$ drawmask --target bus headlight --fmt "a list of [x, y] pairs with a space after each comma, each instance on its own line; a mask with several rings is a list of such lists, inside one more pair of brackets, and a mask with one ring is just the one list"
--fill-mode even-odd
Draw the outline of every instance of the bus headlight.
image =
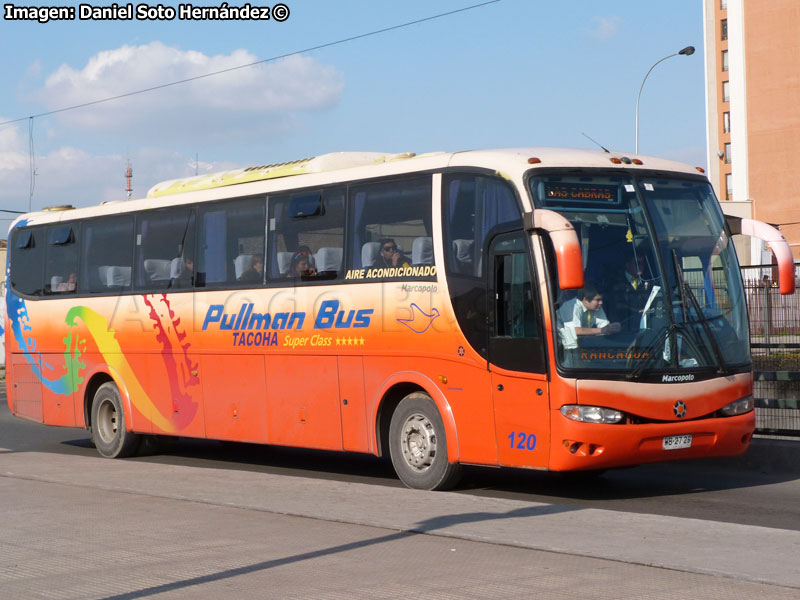
[[606, 408], [593, 406], [573, 405], [564, 405], [560, 409], [561, 414], [568, 418], [576, 421], [590, 423], [613, 424], [618, 423], [623, 420], [624, 414], [617, 410]]
[[720, 409], [721, 413], [726, 416], [733, 416], [746, 413], [752, 411], [754, 408], [754, 400], [752, 396], [749, 396], [732, 402]]

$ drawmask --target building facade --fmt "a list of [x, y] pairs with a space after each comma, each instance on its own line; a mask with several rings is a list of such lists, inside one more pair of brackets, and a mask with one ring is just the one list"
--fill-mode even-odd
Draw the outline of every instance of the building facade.
[[[753, 218], [779, 226], [792, 247], [795, 258], [800, 258], [800, 187], [795, 179], [799, 170], [795, 164], [800, 152], [800, 6], [799, 0], [704, 0], [704, 18], [708, 154], [709, 176], [726, 213]], [[745, 247], [739, 246], [741, 263], [762, 264], [771, 262], [770, 254], [759, 241], [753, 240]]]

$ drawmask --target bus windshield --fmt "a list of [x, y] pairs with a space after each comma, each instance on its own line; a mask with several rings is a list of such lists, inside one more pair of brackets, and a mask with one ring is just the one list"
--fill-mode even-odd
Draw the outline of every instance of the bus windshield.
[[724, 218], [708, 181], [674, 174], [609, 174], [594, 170], [572, 171], [532, 177], [529, 183], [535, 206], [559, 212], [574, 225], [580, 241], [586, 284], [582, 290], [558, 290], [552, 307], [556, 332], [557, 359], [561, 368], [597, 371], [625, 371], [629, 378], [636, 378], [647, 372], [682, 373], [713, 369], [717, 374], [750, 367], [746, 305], [735, 252], [724, 227]]

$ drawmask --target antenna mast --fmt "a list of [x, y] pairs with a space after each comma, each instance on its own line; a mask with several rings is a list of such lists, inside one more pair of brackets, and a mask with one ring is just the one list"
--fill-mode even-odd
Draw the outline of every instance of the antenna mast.
[[125, 171], [126, 184], [126, 188], [127, 200], [131, 200], [132, 192], [132, 188], [131, 184], [132, 180], [132, 167], [129, 159]]

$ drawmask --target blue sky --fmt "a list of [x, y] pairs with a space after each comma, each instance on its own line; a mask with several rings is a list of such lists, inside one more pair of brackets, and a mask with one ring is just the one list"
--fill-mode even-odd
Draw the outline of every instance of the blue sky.
[[[33, 119], [33, 137], [36, 174], [32, 208], [65, 203], [84, 206], [124, 197], [124, 167], [129, 157], [134, 167], [134, 197], [141, 197], [157, 181], [194, 174], [196, 156], [200, 172], [277, 162], [345, 150], [412, 152], [534, 145], [592, 147], [582, 131], [613, 150], [634, 152], [634, 101], [643, 77], [653, 62], [690, 44], [698, 49], [693, 57], [675, 57], [659, 65], [647, 80], [640, 104], [640, 152], [705, 166], [702, 4], [699, 0], [599, 1], [503, 0], [472, 10], [226, 74], [94, 106]], [[285, 0], [291, 12], [286, 22], [122, 21], [45, 23], [0, 20], [0, 53], [4, 58], [0, 91], [0, 123], [284, 54], [477, 4], [481, 0], [404, 0]], [[29, 122], [0, 126], [0, 208], [26, 210], [30, 195]], [[16, 6], [36, 6], [44, 3], [22, 0]], [[108, 0], [95, 0], [93, 6], [110, 6]], [[213, 0], [195, 5], [221, 6]]]

